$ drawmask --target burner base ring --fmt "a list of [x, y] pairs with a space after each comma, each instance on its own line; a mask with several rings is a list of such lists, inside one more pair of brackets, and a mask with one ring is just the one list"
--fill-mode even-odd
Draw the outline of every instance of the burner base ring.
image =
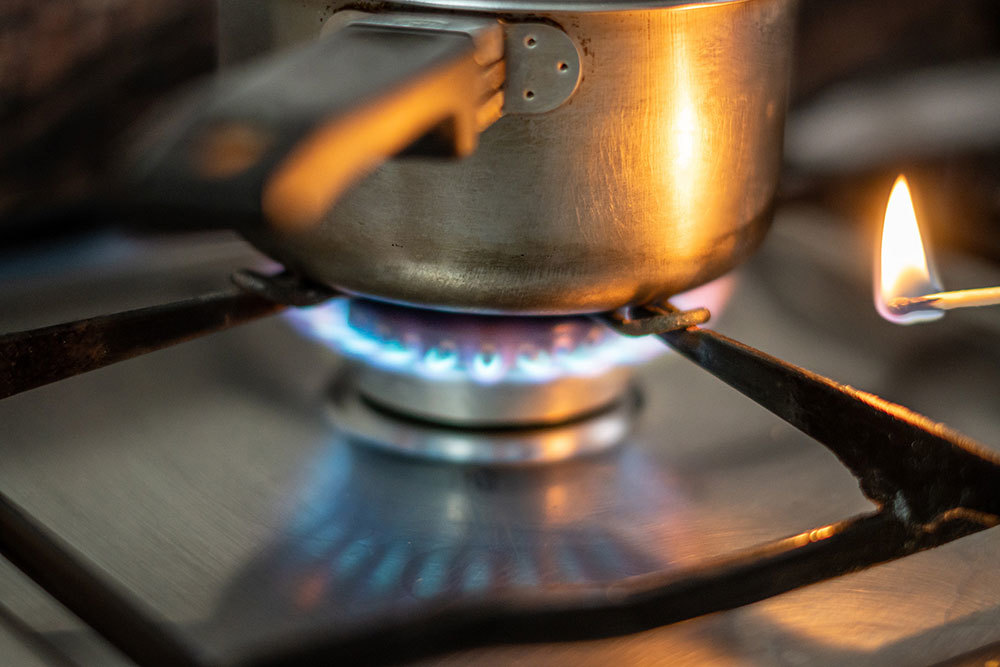
[[363, 397], [357, 388], [355, 368], [347, 367], [338, 374], [328, 392], [328, 414], [335, 427], [343, 434], [366, 445], [409, 457], [453, 463], [489, 465], [512, 465], [555, 462], [594, 454], [614, 448], [629, 435], [640, 406], [639, 391], [631, 385], [620, 399], [602, 410], [559, 424], [541, 426], [481, 429], [456, 427], [410, 418], [381, 409]]
[[546, 382], [528, 383], [499, 382], [495, 384], [478, 384], [469, 380], [430, 380], [404, 373], [396, 373], [362, 364], [357, 367], [352, 380], [360, 393], [380, 409], [417, 420], [475, 430], [489, 430], [564, 424], [584, 416], [594, 414], [616, 402], [626, 391], [632, 379], [632, 368], [620, 366], [591, 377], [563, 376]]

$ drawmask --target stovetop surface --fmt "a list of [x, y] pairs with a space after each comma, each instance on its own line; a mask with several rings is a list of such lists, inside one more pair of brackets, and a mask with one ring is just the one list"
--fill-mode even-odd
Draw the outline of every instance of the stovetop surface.
[[[826, 450], [683, 359], [668, 355], [640, 370], [644, 409], [631, 439], [615, 452], [556, 466], [498, 469], [418, 463], [345, 442], [330, 423], [323, 395], [339, 361], [276, 317], [0, 401], [0, 483], [5, 492], [94, 563], [111, 582], [134, 595], [149, 612], [210, 655], [224, 658], [323, 627], [360, 628], [390, 614], [417, 614], [429, 604], [523, 589], [544, 590], [684, 566], [870, 510], [851, 476]], [[738, 609], [623, 638], [560, 644], [489, 647], [428, 659], [427, 664], [649, 663], [676, 664], [933, 664], [1000, 640], [1000, 532], [991, 530], [915, 556]], [[783, 211], [763, 249], [745, 268], [728, 310], [715, 324], [717, 330], [783, 358], [923, 412], [993, 446], [1000, 444], [1000, 309], [954, 313], [934, 324], [903, 329], [880, 321], [870, 302], [870, 240], [858, 230], [814, 210]], [[181, 298], [224, 286], [229, 271], [262, 261], [238, 240], [214, 236], [185, 241], [141, 242], [107, 238], [74, 250], [6, 261], [0, 271], [2, 327], [11, 330]], [[0, 566], [0, 652], [33, 663], [127, 664], [124, 658], [9, 565]], [[997, 271], [964, 258], [940, 258], [949, 287], [998, 283]]]

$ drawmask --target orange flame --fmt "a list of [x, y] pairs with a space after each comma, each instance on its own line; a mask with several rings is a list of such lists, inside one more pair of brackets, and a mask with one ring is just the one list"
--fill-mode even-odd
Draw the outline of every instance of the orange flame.
[[891, 313], [885, 305], [893, 298], [918, 296], [939, 291], [940, 285], [928, 259], [924, 247], [908, 184], [904, 176], [900, 175], [893, 186], [887, 207], [881, 235], [880, 249], [876, 257], [874, 295], [875, 306], [882, 317], [897, 324], [908, 324], [940, 318], [943, 314], [938, 311], [917, 311], [902, 315]]

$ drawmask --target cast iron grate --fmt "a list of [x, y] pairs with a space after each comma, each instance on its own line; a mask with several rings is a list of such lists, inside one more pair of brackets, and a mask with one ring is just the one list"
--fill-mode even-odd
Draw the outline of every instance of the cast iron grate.
[[[268, 643], [225, 662], [238, 665], [310, 665], [364, 657], [365, 661], [392, 662], [486, 644], [583, 640], [631, 633], [758, 601], [787, 591], [932, 548], [1000, 523], [1000, 458], [971, 439], [910, 410], [787, 363], [699, 326], [709, 317], [705, 310], [679, 312], [664, 304], [602, 318], [622, 333], [660, 336], [666, 344], [832, 451], [857, 479], [863, 493], [878, 510], [747, 549], [692, 568], [632, 577], [607, 585], [570, 586], [556, 593], [507, 595], [486, 600], [436, 603], [420, 614], [395, 617], [365, 630], [331, 628], [286, 644]], [[234, 277], [239, 290], [166, 305], [0, 336], [0, 398], [297, 306], [314, 304], [334, 296], [329, 290], [285, 275], [271, 278], [245, 271]], [[104, 579], [94, 566], [0, 493], [0, 553], [129, 657], [143, 665], [201, 665], [219, 664], [153, 618], [152, 612]]]

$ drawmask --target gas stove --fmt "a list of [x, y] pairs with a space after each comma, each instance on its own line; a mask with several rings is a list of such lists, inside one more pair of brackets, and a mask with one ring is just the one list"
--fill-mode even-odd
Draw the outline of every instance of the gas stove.
[[[0, 8], [0, 49], [13, 65], [0, 70], [0, 443], [0, 654], [5, 664], [248, 666], [352, 664], [1000, 664], [1000, 453], [997, 449], [1000, 309], [935, 311], [1000, 303], [1000, 289], [946, 291], [942, 285], [998, 285], [997, 12], [996, 2], [845, 0], [794, 0], [402, 0], [387, 4], [280, 0], [156, 3], [67, 1]], [[889, 198], [872, 289], [873, 240], [859, 225], [880, 217], [890, 179], [903, 170]], [[920, 234], [930, 221], [929, 249], [952, 248], [940, 281]], [[930, 308], [923, 325], [903, 330], [881, 319]], [[203, 81], [169, 102], [168, 89], [201, 76]]]
[[[599, 590], [611, 599], [652, 576], [708, 574], [758, 544], [823, 543], [841, 519], [872, 511], [851, 475], [828, 450], [670, 351], [636, 367], [624, 393], [588, 414], [529, 426], [549, 434], [601, 418], [618, 430], [598, 452], [561, 451], [572, 460], [527, 465], [439, 462], [398, 450], [407, 442], [452, 442], [451, 459], [471, 454], [454, 442], [491, 442], [482, 435], [511, 439], [510, 428], [417, 414], [355, 381], [358, 362], [316, 339], [326, 326], [348, 326], [360, 336], [410, 343], [426, 355], [458, 334], [407, 320], [410, 311], [356, 302], [271, 318], [33, 390], [0, 402], [5, 432], [0, 487], [43, 531], [85, 563], [95, 580], [74, 602], [92, 610], [84, 623], [7, 563], [0, 578], [4, 653], [31, 663], [128, 664], [120, 649], [97, 633], [102, 621], [127, 628], [136, 639], [168, 638], [160, 662], [181, 646], [187, 659], [207, 663], [292, 664], [318, 658], [304, 649], [333, 641], [342, 655], [364, 660], [422, 659], [425, 664], [654, 661], [676, 664], [931, 664], [980, 664], [998, 651], [975, 652], [1000, 640], [1000, 574], [995, 567], [998, 533], [985, 531], [938, 548], [723, 612], [633, 634], [628, 618], [610, 614], [555, 627], [524, 596], [557, 607], [581, 591]], [[843, 221], [813, 208], [783, 210], [762, 251], [731, 279], [732, 296], [712, 327], [779, 356], [920, 410], [988, 443], [996, 439], [998, 314], [984, 309], [902, 333], [876, 316], [869, 302], [869, 248]], [[2, 311], [15, 329], [201, 295], [224, 286], [225, 271], [260, 265], [260, 258], [224, 235], [140, 242], [112, 237], [7, 263]], [[742, 589], [741, 579], [767, 587], [776, 582], [765, 571], [698, 593], [707, 606]], [[997, 280], [996, 268], [959, 256], [950, 263], [972, 284]], [[397, 438], [389, 441], [351, 421], [346, 409], [358, 409]], [[600, 346], [589, 320], [570, 319], [570, 339]], [[546, 322], [532, 335], [536, 350], [547, 349], [560, 322]], [[869, 543], [892, 536], [878, 528]], [[493, 352], [503, 357], [509, 348], [495, 342]], [[397, 373], [390, 359], [378, 372]]]

